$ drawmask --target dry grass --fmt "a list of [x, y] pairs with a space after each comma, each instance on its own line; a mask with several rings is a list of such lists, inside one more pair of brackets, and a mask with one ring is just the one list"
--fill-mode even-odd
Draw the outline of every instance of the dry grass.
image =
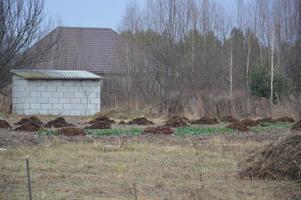
[[161, 145], [139, 141], [133, 141], [113, 150], [105, 148], [107, 144], [100, 143], [88, 144], [70, 144], [50, 143], [32, 147], [22, 147], [0, 152], [0, 199], [27, 199], [25, 172], [25, 159], [27, 154], [30, 158], [34, 199], [134, 199], [133, 183], [137, 183], [138, 199], [239, 199], [247, 200], [252, 199], [293, 199], [299, 189], [296, 183], [288, 181], [278, 181], [242, 180], [237, 177], [237, 165], [248, 151], [254, 150], [264, 145], [256, 142], [228, 142], [217, 138], [204, 142], [195, 142], [190, 141], [191, 145]]

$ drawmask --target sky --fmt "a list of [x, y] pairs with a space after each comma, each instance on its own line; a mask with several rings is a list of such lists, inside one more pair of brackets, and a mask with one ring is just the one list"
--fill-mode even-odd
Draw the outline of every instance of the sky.
[[[124, 15], [127, 3], [131, 0], [45, 0], [46, 13], [49, 17], [50, 15], [52, 20], [55, 25], [66, 26], [73, 26], [92, 27], [96, 27], [113, 28], [114, 30], [118, 30], [118, 28], [121, 23], [122, 16]], [[143, 6], [145, 1], [146, 0], [137, 0], [137, 3]]]
[[[50, 15], [54, 25], [66, 26], [95, 27], [111, 28], [117, 31], [121, 23], [122, 18], [125, 13], [126, 6], [130, 0], [45, 0], [46, 5], [46, 12], [49, 17]], [[237, 0], [220, 0], [227, 6], [233, 7], [233, 3]], [[141, 7], [145, 6], [146, 0], [135, 0]]]

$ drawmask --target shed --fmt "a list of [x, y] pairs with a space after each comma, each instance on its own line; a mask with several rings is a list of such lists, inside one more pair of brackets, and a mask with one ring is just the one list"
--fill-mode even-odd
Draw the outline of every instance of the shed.
[[26, 115], [51, 115], [74, 116], [82, 116], [93, 115], [101, 110], [101, 93], [102, 77], [87, 71], [63, 70], [31, 70], [28, 69], [24, 70], [11, 70], [12, 74], [12, 112], [17, 114]]

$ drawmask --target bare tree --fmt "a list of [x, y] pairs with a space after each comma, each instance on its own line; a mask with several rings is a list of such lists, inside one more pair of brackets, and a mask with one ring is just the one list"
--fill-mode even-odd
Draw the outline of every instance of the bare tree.
[[[135, 48], [128, 52], [140, 52], [138, 53], [129, 53], [127, 60], [129, 72], [136, 75], [131, 77], [129, 91], [137, 94], [150, 102], [168, 102], [168, 99], [185, 97], [186, 99], [198, 97], [205, 98], [211, 95], [220, 95], [235, 98], [235, 94], [252, 95], [249, 79], [257, 67], [269, 67], [271, 79], [268, 86], [264, 85], [269, 91], [265, 95], [273, 104], [273, 95], [277, 89], [278, 85], [274, 84], [274, 80], [278, 75], [285, 76], [289, 74], [294, 78], [296, 82], [300, 82], [300, 76], [292, 71], [299, 72], [298, 67], [299, 60], [297, 56], [297, 25], [299, 21], [298, 16], [298, 0], [240, 0], [232, 1], [237, 4], [228, 8], [222, 1], [214, 0], [148, 0], [144, 11], [137, 5], [127, 9], [123, 32], [130, 33], [130, 46]], [[150, 66], [146, 66], [141, 52], [151, 58], [152, 62]], [[289, 56], [295, 56], [293, 63]], [[149, 72], [142, 69], [151, 69]]]
[[49, 21], [45, 21], [44, 0], [0, 0], [0, 75], [0, 85], [10, 80], [8, 76], [10, 69], [28, 66], [42, 58], [46, 51], [50, 49], [54, 42], [49, 40], [48, 44], [39, 45], [39, 43], [35, 44], [37, 48], [33, 51], [30, 50], [32, 46], [48, 32], [50, 25]]

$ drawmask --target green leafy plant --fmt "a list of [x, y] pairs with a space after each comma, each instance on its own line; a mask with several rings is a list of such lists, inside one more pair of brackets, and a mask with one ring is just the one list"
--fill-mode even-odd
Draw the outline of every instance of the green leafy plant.
[[277, 123], [273, 124], [269, 123], [265, 123], [260, 126], [252, 127], [250, 128], [252, 132], [256, 133], [260, 133], [267, 132], [274, 130], [283, 130], [290, 129], [292, 125], [292, 123]]
[[89, 135], [96, 136], [107, 136], [116, 135], [114, 136], [123, 135], [138, 135], [142, 133], [144, 129], [140, 128], [123, 129], [117, 128], [113, 128], [111, 129], [103, 129], [87, 130], [87, 134]]
[[210, 135], [217, 134], [228, 133], [232, 133], [236, 132], [232, 129], [224, 127], [183, 127], [181, 128], [177, 128], [176, 131], [176, 135], [179, 136], [196, 135]]
[[52, 136], [59, 135], [59, 132], [56, 130], [42, 129], [41, 129], [35, 133], [40, 136]]

